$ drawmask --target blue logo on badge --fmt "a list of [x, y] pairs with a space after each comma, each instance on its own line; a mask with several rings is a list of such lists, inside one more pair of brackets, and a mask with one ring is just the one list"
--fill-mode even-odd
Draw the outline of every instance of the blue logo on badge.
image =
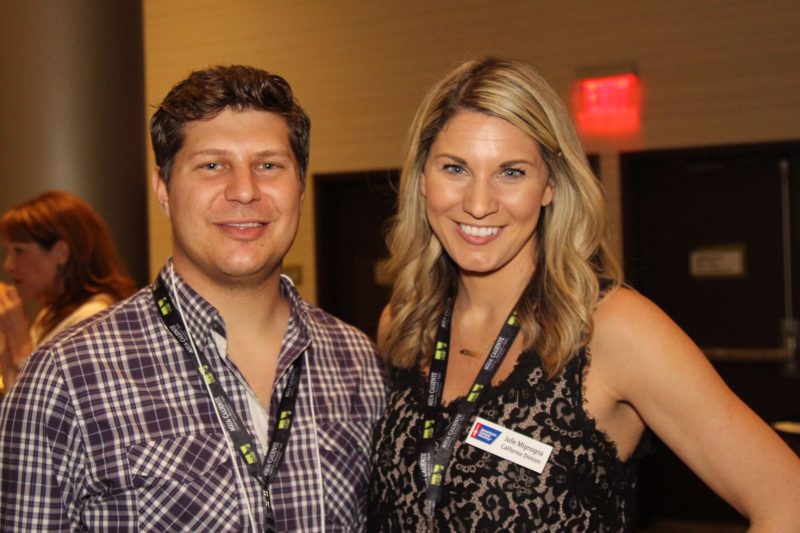
[[471, 437], [476, 439], [487, 444], [492, 444], [497, 437], [501, 435], [501, 431], [495, 429], [487, 426], [481, 423], [476, 423], [476, 424], [472, 432]]

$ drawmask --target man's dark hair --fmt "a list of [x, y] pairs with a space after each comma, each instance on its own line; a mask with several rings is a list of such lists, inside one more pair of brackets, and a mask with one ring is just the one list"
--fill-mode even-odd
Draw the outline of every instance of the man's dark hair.
[[284, 78], [253, 67], [238, 65], [216, 67], [192, 72], [188, 78], [174, 85], [150, 120], [151, 139], [156, 161], [163, 180], [168, 184], [176, 154], [184, 144], [184, 127], [188, 122], [212, 119], [228, 107], [238, 111], [250, 110], [269, 111], [283, 116], [287, 122], [291, 147], [297, 163], [301, 180], [304, 184], [309, 157], [310, 120], [293, 95], [292, 89]]

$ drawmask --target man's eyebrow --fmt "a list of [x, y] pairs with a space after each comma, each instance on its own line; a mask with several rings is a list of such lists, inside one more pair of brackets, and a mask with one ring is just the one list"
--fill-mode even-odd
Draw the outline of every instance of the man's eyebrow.
[[291, 157], [292, 153], [286, 150], [280, 149], [269, 149], [257, 152], [255, 155], [261, 157], [279, 156], [286, 157]]
[[211, 148], [207, 149], [202, 149], [192, 152], [187, 156], [192, 157], [207, 155], [225, 155], [229, 152], [224, 149], [216, 149]]
[[[188, 157], [207, 156], [205, 155], [218, 156], [223, 156], [228, 155], [231, 151], [224, 149], [208, 148], [206, 149], [200, 149], [188, 154]], [[254, 155], [261, 157], [274, 157], [276, 156], [291, 157], [291, 152], [280, 149], [267, 149], [255, 153]]]

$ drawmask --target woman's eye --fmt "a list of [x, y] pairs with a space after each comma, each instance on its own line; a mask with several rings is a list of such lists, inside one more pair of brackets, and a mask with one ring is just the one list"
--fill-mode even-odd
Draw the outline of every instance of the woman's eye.
[[452, 174], [463, 174], [465, 173], [465, 169], [461, 166], [453, 164], [446, 164], [442, 167], [444, 171]]
[[506, 168], [501, 173], [501, 177], [508, 178], [516, 178], [524, 176], [525, 172], [522, 170], [514, 168]]

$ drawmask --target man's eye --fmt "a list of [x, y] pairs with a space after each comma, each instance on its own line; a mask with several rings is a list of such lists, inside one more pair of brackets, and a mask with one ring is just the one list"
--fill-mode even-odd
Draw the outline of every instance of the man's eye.
[[203, 168], [210, 170], [217, 170], [221, 168], [220, 164], [216, 162], [211, 162], [203, 164]]

